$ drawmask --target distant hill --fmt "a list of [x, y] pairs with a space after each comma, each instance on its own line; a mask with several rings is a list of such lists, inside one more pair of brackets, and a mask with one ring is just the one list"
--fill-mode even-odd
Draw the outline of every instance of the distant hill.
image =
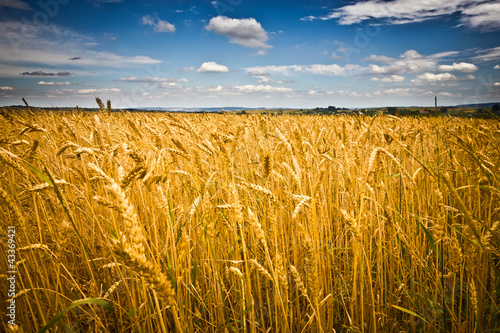
[[235, 107], [190, 107], [192, 108], [186, 107], [161, 107], [157, 108], [148, 107], [144, 108], [135, 108], [137, 109], [155, 111], [181, 112], [203, 112], [201, 111], [210, 112], [233, 111], [250, 110], [254, 110], [261, 109], [263, 108], [257, 108]]
[[494, 105], [496, 104], [500, 105], [500, 102], [494, 102], [490, 103], [486, 103], [470, 104], [466, 104], [453, 106], [453, 107], [462, 108], [490, 108]]

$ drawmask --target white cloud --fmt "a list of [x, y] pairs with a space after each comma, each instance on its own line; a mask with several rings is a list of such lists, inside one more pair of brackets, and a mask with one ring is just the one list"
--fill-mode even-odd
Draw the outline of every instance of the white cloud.
[[117, 95], [121, 94], [121, 90], [117, 88], [95, 89], [79, 89], [78, 90], [72, 89], [64, 89], [51, 91], [48, 93], [55, 95], [64, 95], [65, 97], [73, 95], [78, 96], [95, 96], [98, 94], [102, 94]]
[[196, 90], [200, 92], [208, 92], [213, 93], [218, 92], [222, 92], [226, 89], [223, 86], [219, 85], [215, 86], [209, 87], [197, 87]]
[[357, 65], [350, 65], [342, 66], [335, 64], [328, 65], [314, 64], [315, 65], [303, 66], [302, 71], [311, 73], [315, 74], [331, 76], [342, 76], [346, 75], [350, 73], [354, 73], [361, 68]]
[[48, 82], [44, 81], [40, 81], [36, 84], [41, 85], [58, 86], [71, 85], [71, 82], [56, 82], [50, 81]]
[[382, 66], [374, 64], [369, 64], [367, 71], [368, 74], [390, 74], [415, 73], [427, 71], [458, 71], [470, 73], [475, 71], [479, 68], [471, 63], [462, 62], [460, 63], [454, 63], [451, 65], [438, 65], [438, 60], [457, 54], [458, 52], [454, 51], [444, 52], [428, 56], [421, 55], [416, 50], [409, 50], [399, 56], [399, 59], [387, 57], [382, 55], [372, 55], [364, 59], [364, 60], [387, 64], [389, 65]]
[[173, 89], [178, 89], [183, 87], [183, 86], [175, 82], [164, 82], [160, 84], [160, 87], [164, 88]]
[[495, 81], [494, 86], [500, 86], [500, 82], [496, 82]]
[[460, 13], [462, 23], [470, 28], [484, 30], [496, 30], [500, 28], [500, 22], [498, 18], [500, 14], [500, 4], [488, 2], [485, 3], [481, 0], [454, 0], [450, 1], [434, 0], [419, 1], [409, 0], [394, 0], [390, 1], [376, 0], [370, 0], [366, 1], [359, 1], [351, 5], [341, 7], [324, 16], [308, 16], [300, 19], [306, 21], [338, 19], [340, 24], [344, 25], [348, 25], [360, 23], [366, 20], [374, 19], [389, 24], [403, 24], [426, 21], [444, 15], [450, 15], [456, 13]]
[[257, 52], [251, 55], [258, 56], [262, 56], [267, 54], [267, 51], [264, 49], [262, 49]]
[[405, 80], [405, 77], [398, 75], [389, 75], [391, 76], [381, 77], [374, 77], [371, 79], [372, 81], [383, 82], [400, 82]]
[[346, 60], [346, 58], [342, 56], [337, 55], [336, 52], [332, 52], [330, 57], [335, 60], [337, 60], [341, 61]]
[[500, 69], [500, 64], [499, 66], [498, 64], [494, 66], [494, 69]]
[[0, 8], [3, 7], [7, 7], [24, 10], [32, 10], [32, 8], [28, 4], [23, 1], [19, 0], [0, 0]]
[[197, 72], [214, 73], [220, 73], [229, 72], [229, 70], [227, 66], [222, 65], [215, 62], [204, 62], [201, 66], [197, 71]]
[[217, 34], [227, 36], [230, 40], [230, 42], [242, 45], [251, 48], [260, 48], [264, 49], [273, 47], [270, 45], [266, 44], [269, 38], [266, 31], [262, 27], [260, 23], [253, 18], [241, 19], [234, 19], [223, 16], [218, 16], [211, 19], [209, 23], [205, 28], [209, 31], [213, 31]]
[[410, 94], [410, 88], [395, 88], [391, 89], [388, 89], [374, 92], [373, 95], [377, 96], [386, 95], [392, 96], [395, 95], [400, 95], [405, 96]]
[[393, 75], [405, 73], [416, 73], [428, 70], [433, 70], [437, 64], [436, 60], [420, 55], [416, 50], [407, 50], [404, 54], [400, 55], [400, 59], [395, 59], [383, 56], [379, 56], [373, 55], [367, 58], [369, 60], [378, 60], [378, 62], [389, 63], [389, 65], [383, 66], [372, 64], [368, 65], [367, 74], [391, 74]]
[[120, 77], [119, 81], [130, 82], [152, 83], [165, 82], [174, 82], [175, 80], [170, 78], [156, 77], [152, 77], [152, 76], [144, 78], [138, 78], [134, 76], [129, 76], [131, 77]]
[[453, 56], [458, 55], [461, 53], [457, 51], [445, 51], [447, 52], [442, 52], [434, 54], [429, 56], [429, 58], [433, 58], [437, 59], [440, 58], [444, 58]]
[[469, 27], [474, 29], [478, 29], [484, 31], [494, 31], [500, 29], [500, 3], [498, 2], [494, 3], [490, 2], [491, 3], [482, 3], [475, 6], [471, 6], [463, 10], [462, 12], [465, 16], [461, 19], [464, 24]]
[[475, 65], [470, 63], [462, 62], [460, 63], [453, 63], [453, 65], [442, 65], [438, 66], [438, 70], [443, 71], [454, 71], [469, 72], [473, 72], [477, 70], [479, 68]]
[[235, 88], [240, 91], [244, 93], [256, 93], [254, 92], [261, 93], [283, 93], [292, 92], [293, 90], [294, 89], [283, 87], [276, 87], [268, 85], [245, 85], [243, 86], [236, 86]]
[[[126, 66], [156, 64], [162, 62], [147, 56], [124, 56], [114, 53], [91, 50], [94, 44], [88, 45], [93, 39], [67, 28], [52, 24], [36, 25], [31, 23], [12, 20], [8, 20], [0, 23], [0, 54], [1, 74], [5, 76], [17, 76], [21, 73], [38, 71], [50, 73], [55, 68], [62, 72], [81, 73], [89, 74], [89, 67], [95, 67], [116, 68]], [[83, 68], [80, 72], [74, 71], [74, 65]], [[75, 58], [79, 61], [70, 60]], [[28, 68], [26, 64], [31, 64]]]
[[271, 65], [267, 66], [258, 66], [246, 68], [246, 69], [249, 73], [253, 72], [274, 73], [278, 73], [284, 75], [290, 75], [292, 71], [296, 72], [300, 72], [302, 70], [302, 66], [296, 65], [281, 66], [275, 65]]
[[455, 81], [458, 79], [455, 75], [448, 73], [435, 74], [431, 73], [423, 73], [425, 74], [418, 75], [416, 79], [412, 80], [412, 82], [436, 82], [451, 81]]
[[164, 20], [162, 20], [157, 17], [151, 17], [148, 15], [142, 17], [142, 24], [145, 25], [149, 25], [153, 27], [155, 32], [175, 32], [176, 30], [175, 26], [172, 24]]
[[475, 77], [472, 75], [468, 75], [464, 77], [458, 77], [452, 74], [448, 73], [442, 73], [438, 74], [430, 73], [423, 73], [425, 74], [418, 75], [417, 78], [412, 80], [413, 83], [432, 83], [445, 82], [462, 81], [475, 80]]
[[368, 61], [370, 61], [380, 63], [391, 63], [395, 61], [397, 61], [397, 59], [381, 55], [371, 55], [363, 60]]
[[349, 65], [342, 66], [335, 64], [326, 65], [320, 64], [313, 64], [311, 65], [296, 65], [278, 66], [274, 65], [266, 66], [261, 66], [246, 68], [247, 71], [252, 72], [270, 72], [279, 73], [285, 75], [291, 75], [292, 72], [296, 72], [309, 73], [320, 75], [335, 76], [344, 76], [348, 74], [358, 73], [361, 69], [360, 66], [348, 64]]
[[1, 86], [0, 89], [2, 91], [12, 91], [13, 89], [13, 87], [7, 86]]
[[258, 82], [261, 83], [266, 83], [270, 81], [269, 76], [270, 78], [270, 74], [267, 72], [249, 71], [248, 73], [249, 75], [259, 79]]
[[182, 72], [196, 71], [195, 70], [195, 68], [191, 66], [187, 67], [184, 67], [179, 70]]
[[494, 48], [478, 50], [477, 55], [472, 58], [473, 60], [480, 61], [488, 62], [489, 61], [496, 61], [500, 60], [500, 47], [496, 47]]

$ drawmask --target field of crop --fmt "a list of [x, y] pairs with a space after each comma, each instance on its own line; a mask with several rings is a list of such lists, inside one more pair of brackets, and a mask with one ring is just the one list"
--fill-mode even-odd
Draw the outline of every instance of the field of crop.
[[[415, 118], [344, 116], [282, 116], [144, 113], [15, 111], [4, 109], [0, 118], [0, 260], [2, 329], [8, 329], [7, 305], [15, 301], [15, 331], [108, 332], [498, 332], [500, 327], [500, 123], [496, 120], [447, 118]], [[7, 231], [15, 228], [15, 260], [9, 262], [7, 255], [11, 238]], [[14, 268], [16, 272], [15, 297], [8, 297], [9, 284], [6, 279]]]

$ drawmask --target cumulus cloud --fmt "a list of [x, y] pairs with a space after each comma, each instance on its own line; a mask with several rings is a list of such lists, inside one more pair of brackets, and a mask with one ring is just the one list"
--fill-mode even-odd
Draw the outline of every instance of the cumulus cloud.
[[266, 32], [259, 22], [257, 22], [254, 18], [238, 19], [229, 18], [225, 16], [218, 16], [211, 19], [209, 23], [205, 28], [206, 30], [215, 32], [216, 34], [223, 35], [229, 38], [230, 42], [251, 48], [259, 48], [263, 49], [273, 47], [270, 45], [266, 44], [269, 38]]
[[456, 81], [457, 79], [458, 78], [454, 75], [449, 73], [433, 74], [435, 73], [423, 73], [425, 74], [418, 75], [416, 79], [412, 80], [412, 82], [417, 82], [417, 81], [421, 82], [425, 81], [426, 82], [433, 82], [452, 81]]
[[26, 2], [19, 0], [0, 0], [0, 8], [3, 7], [7, 7], [24, 10], [32, 10], [32, 8]]
[[158, 17], [151, 17], [148, 15], [142, 17], [142, 21], [143, 25], [148, 25], [153, 27], [155, 32], [175, 32], [176, 30], [175, 26], [172, 24], [164, 20], [159, 19]]
[[404, 73], [416, 73], [427, 70], [433, 70], [436, 66], [436, 60], [425, 57], [414, 50], [409, 50], [401, 55], [399, 59], [384, 57], [386, 56], [379, 56], [373, 55], [366, 59], [374, 60], [378, 60], [378, 62], [388, 63], [388, 65], [382, 66], [372, 64], [368, 65], [367, 74], [379, 74], [396, 75]]
[[405, 80], [405, 77], [398, 75], [389, 75], [391, 76], [381, 77], [374, 77], [371, 79], [372, 81], [383, 82], [400, 82]]
[[0, 90], [3, 91], [12, 91], [13, 89], [13, 87], [9, 86], [0, 86]]
[[55, 73], [51, 72], [35, 71], [31, 72], [24, 72], [19, 75], [28, 76], [54, 76], [65, 77], [72, 76], [73, 74], [69, 72], [59, 72]]
[[229, 72], [229, 70], [227, 66], [222, 65], [215, 62], [204, 62], [197, 71], [197, 72], [208, 73], [220, 73]]
[[423, 1], [405, 0], [394, 0], [390, 1], [378, 0], [357, 1], [354, 4], [341, 7], [324, 16], [307, 16], [300, 20], [307, 21], [338, 19], [339, 23], [343, 25], [348, 25], [360, 23], [364, 21], [374, 19], [387, 24], [403, 24], [419, 22], [436, 18], [443, 15], [448, 15], [459, 13], [462, 24], [470, 28], [488, 31], [500, 29], [500, 22], [498, 18], [500, 15], [500, 4], [496, 2], [484, 2], [480, 0], [456, 0], [452, 1], [432, 0]]
[[469, 72], [473, 72], [477, 70], [479, 68], [475, 65], [470, 63], [462, 62], [460, 63], [453, 63], [453, 65], [442, 65], [438, 66], [438, 70], [443, 71], [456, 71]]
[[496, 65], [495, 64], [494, 69], [500, 69], [500, 65]]
[[442, 73], [438, 74], [430, 73], [423, 73], [425, 74], [418, 75], [417, 78], [412, 80], [413, 83], [437, 83], [455, 81], [462, 81], [475, 80], [475, 77], [473, 75], [469, 75], [462, 77], [458, 77], [452, 74], [448, 73]]
[[451, 65], [438, 65], [438, 61], [446, 57], [457, 54], [456, 51], [445, 52], [428, 56], [421, 55], [416, 50], [408, 50], [397, 58], [392, 58], [381, 55], [372, 55], [364, 59], [365, 60], [388, 65], [383, 65], [371, 64], [368, 66], [367, 73], [376, 75], [381, 74], [396, 75], [404, 73], [415, 73], [427, 71], [458, 71], [470, 73], [475, 71], [479, 68], [471, 63], [462, 62], [460, 63], [454, 63]]

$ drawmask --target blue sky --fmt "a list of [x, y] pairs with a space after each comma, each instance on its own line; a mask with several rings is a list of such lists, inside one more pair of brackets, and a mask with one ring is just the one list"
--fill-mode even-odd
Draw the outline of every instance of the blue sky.
[[470, 0], [429, 0], [305, 1], [217, 0], [213, 1], [45, 0], [36, 1], [0, 0], [0, 105], [21, 104], [22, 96], [36, 106], [95, 106], [95, 95], [104, 100], [110, 99], [115, 107], [207, 107], [222, 106], [307, 108], [332, 105], [342, 107], [433, 105], [435, 95], [441, 105], [500, 101], [500, 1]]

